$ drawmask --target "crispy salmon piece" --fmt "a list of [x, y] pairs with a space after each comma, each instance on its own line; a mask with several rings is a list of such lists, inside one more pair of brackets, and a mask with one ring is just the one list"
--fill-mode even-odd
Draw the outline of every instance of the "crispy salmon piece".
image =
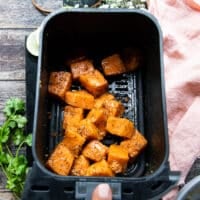
[[107, 119], [106, 110], [103, 108], [94, 108], [91, 110], [90, 111], [86, 117], [86, 119], [90, 121], [95, 124], [95, 125], [99, 130], [100, 140], [103, 139], [103, 138], [106, 134], [106, 125]]
[[107, 161], [109, 165], [113, 172], [114, 171], [116, 173], [121, 173], [125, 171], [127, 167], [127, 164], [129, 160], [128, 151], [120, 146], [121, 145], [116, 145], [114, 144], [110, 146], [108, 152], [108, 159]]
[[116, 75], [121, 74], [127, 71], [126, 70], [126, 69], [122, 60], [119, 54], [114, 54], [112, 55], [107, 57], [103, 59], [101, 63], [102, 65], [103, 70], [105, 75], [109, 76], [110, 75]]
[[88, 168], [90, 165], [90, 164], [89, 160], [82, 155], [79, 156], [79, 157], [75, 159], [74, 163], [71, 170], [71, 175], [78, 176], [85, 176]]
[[99, 131], [97, 127], [90, 121], [86, 119], [82, 119], [84, 120], [81, 120], [78, 127], [78, 131], [80, 134], [81, 135], [87, 139], [87, 140], [96, 139], [100, 139]]
[[113, 95], [109, 93], [106, 93], [104, 94], [99, 97], [95, 99], [94, 108], [103, 108], [107, 110], [106, 114], [109, 116], [114, 116], [118, 117], [122, 116], [122, 113], [123, 115], [125, 109], [124, 108], [123, 104], [119, 101], [117, 101]]
[[87, 170], [86, 172], [86, 176], [107, 176], [111, 177], [115, 175], [114, 174], [111, 169], [107, 162], [105, 160], [101, 160], [101, 161], [95, 163], [91, 165], [90, 166]]
[[74, 126], [68, 125], [66, 129], [64, 131], [64, 136], [68, 134], [69, 132], [70, 134], [76, 132], [74, 133], [78, 133], [78, 126]]
[[102, 120], [105, 120], [105, 109], [101, 108], [97, 109], [98, 108], [93, 108], [93, 110], [92, 108], [88, 114], [87, 113], [86, 119], [87, 119], [93, 123], [96, 124], [100, 123]]
[[107, 150], [108, 152], [108, 147], [102, 144], [100, 141], [96, 140], [93, 140], [89, 142], [84, 148], [82, 152], [82, 153], [85, 157], [90, 159], [91, 160], [95, 161], [99, 161], [106, 158]]
[[65, 96], [65, 92], [70, 89], [70, 88], [72, 84], [72, 77], [71, 73], [62, 71], [58, 72], [51, 72], [50, 75], [48, 89], [48, 91], [51, 95], [63, 100], [64, 100]]
[[56, 173], [60, 175], [64, 175], [64, 176], [68, 175], [70, 171], [74, 160], [74, 156], [71, 152], [66, 146], [61, 143], [59, 143], [56, 147], [53, 152], [50, 156], [46, 163], [47, 167]]
[[130, 72], [136, 70], [141, 64], [143, 59], [142, 58], [142, 54], [140, 50], [136, 48], [126, 48], [122, 50], [122, 59], [124, 63], [126, 70], [126, 72]]
[[87, 59], [86, 55], [82, 54], [78, 55], [80, 56], [74, 56], [70, 58], [66, 59], [64, 63], [65, 63], [65, 66], [69, 66], [73, 64], [71, 63], [76, 63]]
[[121, 142], [120, 145], [121, 146], [128, 151], [130, 157], [132, 158], [136, 158], [140, 153], [145, 148], [147, 144], [147, 141], [143, 135], [137, 130], [136, 130], [134, 135], [133, 135], [131, 139], [128, 139]]
[[100, 108], [103, 107], [104, 102], [108, 100], [114, 100], [115, 98], [112, 94], [108, 93], [105, 93], [103, 94], [99, 97], [95, 99], [94, 107], [96, 108]]
[[64, 109], [63, 124], [63, 129], [66, 129], [68, 125], [69, 126], [72, 126], [77, 127], [79, 123], [83, 118], [84, 116], [84, 112], [83, 108], [79, 108], [67, 105], [67, 107], [66, 105]]
[[75, 80], [79, 79], [80, 75], [84, 74], [88, 74], [90, 72], [94, 70], [94, 68], [93, 64], [91, 60], [85, 59], [87, 60], [81, 60], [77, 62], [72, 62], [70, 65], [71, 70], [74, 81]]
[[120, 117], [123, 115], [124, 111], [125, 110], [123, 105], [120, 101], [114, 100], [106, 100], [103, 104], [103, 108], [105, 108], [107, 116], [111, 116]]
[[78, 157], [79, 154], [82, 149], [82, 147], [86, 140], [85, 139], [85, 138], [78, 133], [77, 132], [69, 131], [70, 132], [66, 132], [63, 140], [62, 141], [63, 144], [72, 152], [75, 157]]
[[110, 116], [107, 121], [106, 128], [107, 131], [112, 134], [115, 135], [125, 138], [129, 138], [130, 139], [133, 135], [135, 132], [134, 123], [129, 120], [125, 118], [114, 117]]
[[102, 73], [97, 70], [95, 70], [89, 73], [81, 74], [79, 80], [82, 86], [88, 91], [95, 96], [99, 96], [106, 92], [108, 88], [108, 83], [106, 79], [104, 77]]
[[84, 90], [81, 90], [77, 91], [67, 91], [65, 94], [65, 102], [70, 105], [76, 107], [82, 108], [85, 109], [89, 109], [89, 110], [93, 108], [94, 104], [94, 96], [93, 96], [86, 91]]

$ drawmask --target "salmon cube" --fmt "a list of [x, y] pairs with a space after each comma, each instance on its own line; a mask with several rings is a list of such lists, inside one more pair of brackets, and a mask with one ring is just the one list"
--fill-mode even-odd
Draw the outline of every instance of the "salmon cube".
[[119, 54], [114, 54], [112, 55], [107, 57], [103, 59], [101, 63], [103, 68], [104, 74], [108, 76], [111, 75], [116, 75], [121, 74], [127, 71], [126, 70], [126, 69], [122, 60]]
[[64, 100], [65, 96], [65, 92], [70, 89], [70, 88], [72, 84], [72, 77], [71, 73], [62, 71], [58, 72], [51, 72], [50, 75], [48, 87], [48, 91], [51, 95], [63, 100]]
[[64, 131], [64, 136], [66, 136], [69, 132], [69, 134], [73, 134], [74, 132], [77, 133], [78, 133], [78, 126], [74, 126], [68, 125]]
[[88, 168], [90, 165], [90, 164], [89, 160], [82, 155], [79, 156], [79, 157], [75, 159], [73, 166], [71, 170], [71, 175], [78, 176], [85, 176]]
[[99, 97], [95, 99], [94, 107], [97, 108], [101, 108], [103, 105], [105, 101], [110, 100], [114, 100], [115, 98], [112, 94], [108, 93], [105, 93]]
[[135, 48], [125, 48], [124, 50], [123, 48], [122, 54], [122, 58], [127, 72], [130, 72], [135, 70], [141, 65], [142, 61], [142, 55], [140, 50]]
[[92, 109], [94, 105], [94, 97], [90, 94], [87, 92], [83, 90], [78, 90], [80, 91], [67, 91], [65, 95], [65, 102], [70, 105], [72, 106], [81, 108], [86, 109]]
[[71, 66], [73, 64], [71, 63], [76, 63], [87, 59], [86, 55], [82, 54], [83, 55], [80, 54], [79, 56], [75, 55], [77, 56], [73, 56], [71, 57], [66, 59], [64, 63], [66, 67], [67, 66]]
[[106, 158], [106, 156], [108, 148], [107, 146], [103, 145], [100, 141], [96, 140], [93, 140], [89, 142], [84, 148], [82, 152], [82, 153], [85, 157], [90, 159], [91, 160], [95, 161], [99, 161]]
[[74, 81], [75, 80], [79, 79], [80, 75], [84, 74], [88, 74], [90, 72], [94, 70], [94, 68], [93, 64], [91, 60], [85, 59], [87, 60], [83, 60], [76, 62], [72, 62], [70, 65], [71, 70]]
[[52, 170], [54, 172], [60, 175], [62, 175], [64, 176], [68, 175], [70, 171], [74, 160], [74, 156], [71, 152], [66, 146], [61, 143], [59, 143], [56, 147], [53, 152], [50, 156], [46, 164], [48, 168]]
[[65, 106], [64, 110], [63, 125], [63, 129], [66, 129], [68, 125], [69, 126], [73, 126], [77, 127], [80, 121], [83, 119], [84, 115], [84, 110], [81, 108], [74, 107], [72, 106], [67, 106], [69, 105]]
[[95, 96], [98, 96], [106, 92], [108, 88], [108, 83], [106, 79], [104, 77], [98, 70], [95, 70], [89, 73], [80, 75], [80, 79], [79, 80], [82, 86], [88, 91]]
[[108, 152], [108, 159], [107, 161], [109, 165], [113, 172], [114, 171], [116, 173], [121, 173], [125, 171], [127, 167], [127, 164], [129, 160], [128, 151], [123, 148], [119, 145], [116, 145], [114, 144], [110, 146]]
[[106, 110], [103, 108], [98, 108], [100, 109], [94, 108], [88, 113], [88, 114], [86, 118], [88, 120], [95, 124], [95, 125], [99, 130], [100, 140], [103, 139], [103, 138], [106, 134], [106, 125], [107, 119]]
[[97, 124], [103, 120], [105, 120], [105, 109], [101, 108], [98, 109], [94, 108], [90, 110], [90, 111], [86, 117], [86, 119], [87, 119], [93, 123], [96, 124], [97, 122]]
[[133, 135], [135, 132], [134, 123], [129, 120], [125, 118], [112, 117], [108, 117], [107, 123], [106, 126], [106, 130], [110, 133], [114, 135], [116, 135], [124, 138], [128, 138], [130, 139]]
[[93, 139], [99, 139], [100, 137], [98, 128], [91, 122], [89, 120], [85, 119], [83, 119], [80, 123], [78, 127], [78, 132], [84, 137], [88, 140]]
[[114, 174], [111, 169], [107, 162], [105, 160], [101, 160], [101, 161], [95, 163], [91, 165], [90, 166], [87, 170], [86, 172], [86, 176], [107, 176], [111, 177], [115, 175]]
[[128, 139], [121, 142], [120, 145], [121, 146], [128, 151], [130, 157], [132, 158], [136, 158], [142, 150], [146, 147], [147, 143], [147, 141], [143, 135], [137, 130], [136, 131], [134, 135], [133, 135], [131, 139]]
[[82, 147], [85, 142], [85, 138], [80, 135], [79, 133], [75, 132], [71, 132], [73, 131], [65, 133], [65, 136], [63, 140], [62, 141], [63, 144], [72, 152], [75, 157], [78, 157], [79, 154], [82, 149]]
[[123, 115], [125, 109], [124, 108], [124, 107], [120, 101], [114, 100], [106, 100], [103, 105], [103, 109], [104, 108], [108, 111], [105, 113], [109, 116], [119, 117]]
[[88, 54], [86, 49], [84, 48], [72, 48], [67, 52], [66, 53], [65, 60], [64, 62], [65, 66], [69, 67], [72, 63], [79, 62], [87, 59], [88, 56], [86, 55]]

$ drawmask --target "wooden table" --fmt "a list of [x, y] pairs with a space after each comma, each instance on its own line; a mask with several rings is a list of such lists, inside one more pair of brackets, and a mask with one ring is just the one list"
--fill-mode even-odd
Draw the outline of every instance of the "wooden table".
[[[19, 97], [25, 99], [26, 94], [25, 85], [25, 37], [39, 26], [45, 17], [32, 6], [31, 0], [0, 0], [0, 124], [2, 124], [4, 119], [2, 111], [6, 101], [11, 97]], [[0, 171], [0, 200], [9, 200], [13, 199], [11, 194], [5, 187], [5, 178]], [[37, 2], [47, 8], [54, 10], [58, 8], [62, 7], [62, 0], [38, 0]], [[199, 174], [200, 159], [198, 159], [195, 164], [193, 171], [191, 171], [188, 177], [188, 180]]]
[[[2, 124], [4, 119], [2, 111], [6, 101], [11, 97], [19, 97], [25, 99], [25, 60], [25, 37], [39, 26], [45, 17], [44, 15], [43, 15], [35, 9], [30, 0], [0, 0], [0, 124]], [[53, 10], [62, 7], [62, 0], [37, 0], [38, 4], [46, 8]], [[5, 178], [0, 171], [0, 200], [8, 200], [13, 199], [9, 191], [5, 189]]]

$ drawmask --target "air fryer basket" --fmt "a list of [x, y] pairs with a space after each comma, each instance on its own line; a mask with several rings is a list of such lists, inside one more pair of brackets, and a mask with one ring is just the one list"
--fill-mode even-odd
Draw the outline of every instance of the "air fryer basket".
[[[28, 177], [25, 189], [24, 196], [29, 195], [30, 198], [39, 199], [90, 199], [92, 189], [100, 182], [106, 182], [110, 184], [113, 190], [113, 195], [114, 199], [155, 199], [160, 196], [172, 187], [177, 181], [179, 176], [179, 172], [171, 172], [169, 168], [168, 157], [169, 150], [165, 101], [164, 77], [163, 70], [162, 37], [159, 26], [155, 18], [145, 11], [139, 10], [129, 10], [121, 9], [115, 10], [85, 9], [76, 9], [68, 10], [62, 9], [51, 15], [45, 20], [40, 40], [41, 44], [38, 66], [36, 99], [33, 136], [33, 145], [32, 149], [35, 162], [33, 168]], [[63, 66], [66, 56], [80, 48], [87, 50], [88, 56], [93, 58], [96, 67], [100, 69], [100, 60], [106, 55], [117, 52], [126, 47], [136, 47], [140, 49], [144, 57], [142, 66], [134, 72], [112, 77], [105, 77], [109, 82], [109, 92], [113, 93], [117, 99], [121, 100], [125, 108], [125, 116], [133, 121], [138, 129], [144, 134], [148, 141], [148, 146], [135, 162], [130, 164], [126, 173], [116, 177], [89, 177], [59, 176], [45, 168], [45, 162], [57, 143], [62, 139], [63, 135], [62, 125], [63, 111], [63, 104], [49, 96], [47, 90], [49, 75], [51, 71], [70, 70]], [[111, 137], [106, 139], [104, 142], [111, 143], [115, 140]], [[79, 87], [78, 85], [73, 85], [73, 89]]]

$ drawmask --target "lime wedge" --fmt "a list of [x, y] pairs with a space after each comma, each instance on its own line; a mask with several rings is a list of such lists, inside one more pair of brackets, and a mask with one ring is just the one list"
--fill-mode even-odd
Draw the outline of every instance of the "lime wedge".
[[29, 52], [34, 56], [38, 56], [39, 54], [39, 48], [38, 33], [38, 29], [30, 33], [27, 39], [26, 43], [26, 47]]

